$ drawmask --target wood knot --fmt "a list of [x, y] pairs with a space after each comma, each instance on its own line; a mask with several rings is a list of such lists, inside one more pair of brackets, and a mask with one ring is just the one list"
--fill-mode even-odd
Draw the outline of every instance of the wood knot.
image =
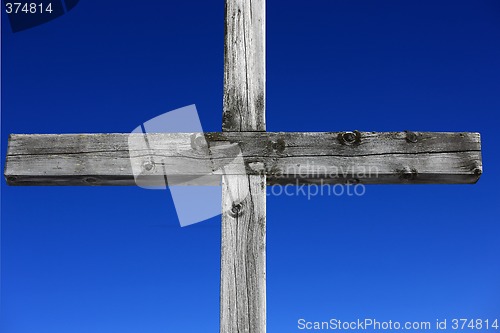
[[351, 132], [350, 131], [346, 132], [342, 132], [338, 134], [338, 139], [341, 144], [346, 145], [357, 145], [361, 143], [361, 134], [359, 131], [355, 131]]
[[18, 178], [15, 176], [8, 176], [7, 179], [8, 182], [11, 183], [16, 182]]
[[268, 154], [276, 153], [278, 155], [283, 153], [286, 148], [286, 144], [284, 140], [281, 138], [280, 138], [275, 141], [268, 141], [266, 144], [266, 150]]
[[144, 170], [148, 172], [152, 171], [155, 167], [155, 163], [152, 161], [145, 161], [142, 166]]
[[229, 211], [229, 215], [234, 218], [236, 218], [242, 215], [243, 213], [243, 204], [241, 203], [233, 203], [231, 208]]
[[398, 171], [399, 174], [401, 179], [407, 181], [412, 181], [416, 179], [418, 175], [418, 171], [414, 168], [405, 167], [404, 169]]
[[274, 142], [272, 143], [272, 147], [274, 151], [276, 151], [278, 154], [283, 153], [286, 147], [286, 145], [285, 141], [281, 138]]
[[83, 179], [83, 182], [87, 184], [96, 184], [98, 181], [98, 179], [94, 177], [87, 177]]
[[406, 141], [409, 143], [417, 143], [418, 141], [418, 135], [414, 132], [409, 131], [405, 131], [406, 135]]

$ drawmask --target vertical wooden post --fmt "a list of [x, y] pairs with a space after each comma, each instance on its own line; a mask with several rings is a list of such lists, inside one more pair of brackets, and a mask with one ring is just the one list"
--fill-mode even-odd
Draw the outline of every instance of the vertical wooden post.
[[[220, 333], [266, 333], [266, 175], [236, 175], [223, 177], [221, 274]], [[226, 0], [224, 94], [223, 131], [265, 131], [265, 0]]]
[[223, 118], [223, 131], [266, 131], [265, 118], [265, 82], [266, 78], [265, 61], [265, 0], [226, 0], [225, 39], [224, 101]]

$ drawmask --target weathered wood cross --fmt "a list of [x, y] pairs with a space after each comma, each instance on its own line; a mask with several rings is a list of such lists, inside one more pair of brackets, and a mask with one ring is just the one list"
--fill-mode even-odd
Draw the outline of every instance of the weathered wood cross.
[[[364, 132], [317, 133], [266, 133], [265, 115], [265, 0], [226, 0], [225, 68], [224, 79], [223, 132], [204, 134], [210, 148], [227, 142], [238, 143], [242, 151], [246, 171], [242, 174], [230, 174], [222, 180], [223, 194], [220, 318], [220, 333], [261, 333], [266, 331], [266, 184], [343, 184], [351, 182], [365, 184], [471, 184], [477, 182], [482, 172], [480, 136], [476, 133], [444, 133], [402, 132], [386, 133]], [[5, 175], [8, 185], [135, 185], [130, 158], [128, 134], [78, 134], [74, 135], [10, 135]], [[148, 140], [155, 140], [163, 158], [168, 157], [168, 163], [154, 160], [154, 156], [134, 157], [145, 168], [144, 173], [156, 176], [165, 172], [171, 176], [190, 177], [205, 173], [192, 163], [193, 157], [199, 157], [195, 150], [173, 148], [190, 145], [191, 133], [177, 134], [148, 134]], [[250, 193], [240, 200], [231, 195], [240, 191]], [[367, 168], [376, 168], [376, 173], [358, 172]]]

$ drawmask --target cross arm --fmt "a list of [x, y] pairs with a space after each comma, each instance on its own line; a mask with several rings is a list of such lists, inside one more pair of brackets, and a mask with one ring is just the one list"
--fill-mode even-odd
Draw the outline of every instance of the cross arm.
[[[192, 179], [209, 174], [254, 174], [265, 173], [268, 185], [279, 184], [333, 184], [350, 182], [368, 184], [409, 184], [414, 183], [465, 184], [477, 182], [482, 172], [481, 148], [480, 135], [475, 133], [389, 132], [354, 132], [281, 133], [259, 132], [185, 133], [153, 134], [118, 134], [10, 135], [5, 170], [6, 181], [10, 185], [135, 185], [134, 170], [141, 169], [141, 175], [147, 178], [167, 175], [171, 179]], [[145, 148], [141, 145], [146, 135], [149, 146]], [[237, 162], [242, 157], [244, 168]]]

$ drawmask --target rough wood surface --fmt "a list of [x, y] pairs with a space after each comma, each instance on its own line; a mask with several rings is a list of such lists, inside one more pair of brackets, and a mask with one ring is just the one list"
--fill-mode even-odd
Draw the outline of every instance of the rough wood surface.
[[245, 332], [256, 333], [265, 332], [266, 326], [266, 195], [265, 176], [244, 176], [223, 176], [223, 204], [222, 227], [221, 272], [221, 311], [220, 315], [221, 333]]
[[225, 49], [224, 96], [223, 131], [265, 131], [265, 82], [266, 78], [265, 73], [265, 0], [226, 0]]
[[[369, 184], [446, 183], [476, 183], [482, 172], [480, 135], [476, 133], [441, 133], [415, 132], [416, 142], [408, 142], [406, 132], [391, 132], [383, 133], [363, 132], [359, 133], [359, 142], [353, 145], [343, 144], [339, 139], [340, 133], [321, 132], [309, 133], [228, 132], [224, 133], [206, 133], [200, 145], [194, 140], [199, 134], [180, 133], [176, 134], [148, 134], [148, 140], [153, 150], [142, 149], [143, 134], [114, 134], [10, 135], [5, 172], [7, 182], [12, 185], [135, 185], [134, 170], [141, 169], [143, 177], [163, 180], [166, 174], [172, 186], [186, 181], [185, 185], [200, 183], [188, 181], [209, 174], [266, 174], [268, 185], [315, 183], [334, 184], [352, 181]], [[241, 151], [245, 168], [241, 168], [241, 159], [236, 158]], [[148, 161], [152, 162], [153, 168], [147, 170]], [[214, 182], [220, 182], [220, 177], [214, 177]]]
[[[266, 243], [266, 178], [262, 161], [245, 165], [240, 144], [233, 141], [218, 141], [217, 134], [207, 138], [209, 153], [212, 158], [214, 170], [224, 168], [222, 199], [223, 204], [222, 227], [220, 325], [220, 333], [266, 333], [266, 263], [265, 259]], [[265, 117], [265, 0], [226, 0], [225, 40], [224, 93], [222, 132], [266, 131]], [[252, 175], [238, 175], [248, 167], [254, 168]], [[230, 159], [220, 156], [221, 151], [229, 152]], [[240, 213], [234, 214], [235, 207], [241, 207]]]

